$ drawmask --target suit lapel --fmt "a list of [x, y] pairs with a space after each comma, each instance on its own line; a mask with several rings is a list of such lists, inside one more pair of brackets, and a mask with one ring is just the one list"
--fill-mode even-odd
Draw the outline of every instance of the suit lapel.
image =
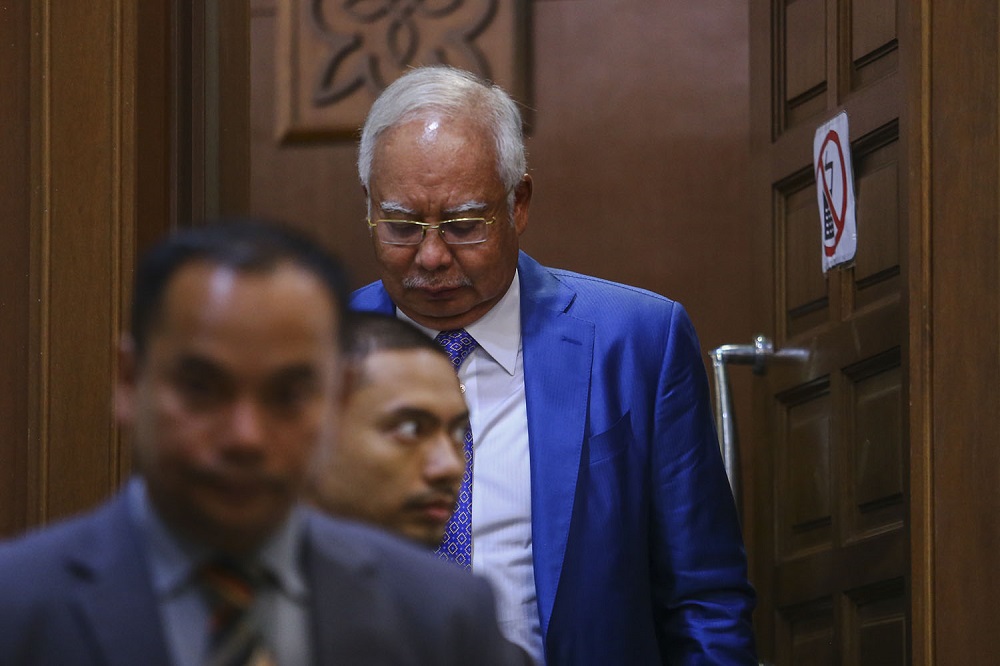
[[[586, 425], [594, 344], [594, 323], [573, 317], [568, 313], [576, 294], [556, 279], [546, 269], [522, 252], [519, 257], [518, 272], [521, 285], [521, 322], [531, 469], [532, 528], [534, 571], [543, 634], [547, 630], [565, 557]], [[380, 281], [356, 291], [351, 302], [353, 308], [393, 314], [395, 308]]]
[[594, 324], [566, 314], [576, 295], [534, 261], [522, 253], [520, 259], [522, 338], [531, 468], [532, 534], [535, 578], [543, 635], [547, 630], [566, 553], [585, 431], [594, 343]]
[[132, 527], [123, 492], [96, 516], [95, 528], [89, 536], [93, 541], [81, 543], [78, 552], [68, 558], [67, 563], [78, 581], [74, 593], [84, 624], [94, 635], [101, 654], [101, 663], [117, 666], [143, 664], [168, 666], [167, 651], [156, 601], [146, 567], [146, 558]]

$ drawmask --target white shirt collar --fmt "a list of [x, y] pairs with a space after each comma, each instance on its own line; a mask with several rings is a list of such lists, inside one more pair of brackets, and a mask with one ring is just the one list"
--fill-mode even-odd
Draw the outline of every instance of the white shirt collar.
[[[517, 355], [521, 341], [520, 308], [520, 290], [518, 273], [516, 269], [514, 277], [505, 295], [480, 319], [465, 327], [466, 331], [476, 340], [480, 348], [496, 361], [509, 374], [514, 375]], [[397, 316], [413, 324], [434, 338], [440, 331], [418, 324], [397, 308]]]

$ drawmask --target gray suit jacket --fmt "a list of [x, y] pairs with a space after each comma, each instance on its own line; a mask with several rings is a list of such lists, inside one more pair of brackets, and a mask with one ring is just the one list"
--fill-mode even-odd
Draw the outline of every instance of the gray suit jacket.
[[[492, 595], [485, 582], [392, 536], [361, 525], [335, 520], [308, 510], [304, 566], [311, 589], [313, 649], [318, 665], [453, 665], [522, 663], [523, 656], [502, 638], [496, 625]], [[0, 545], [0, 665], [67, 665], [168, 666], [169, 658], [145, 557], [130, 520], [123, 492], [91, 513]]]

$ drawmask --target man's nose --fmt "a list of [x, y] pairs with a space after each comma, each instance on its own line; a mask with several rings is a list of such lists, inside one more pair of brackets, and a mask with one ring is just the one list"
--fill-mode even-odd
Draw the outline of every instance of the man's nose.
[[236, 400], [232, 407], [229, 426], [228, 449], [246, 452], [257, 452], [262, 449], [265, 441], [265, 421], [262, 408], [252, 400], [246, 399]]
[[423, 238], [417, 249], [416, 261], [419, 266], [426, 271], [434, 271], [450, 265], [453, 257], [450, 247], [444, 242], [439, 229], [427, 229]]
[[454, 441], [449, 437], [447, 433], [441, 432], [430, 442], [425, 462], [425, 474], [429, 482], [456, 484], [460, 483], [465, 469], [465, 461], [464, 454], [456, 448]]

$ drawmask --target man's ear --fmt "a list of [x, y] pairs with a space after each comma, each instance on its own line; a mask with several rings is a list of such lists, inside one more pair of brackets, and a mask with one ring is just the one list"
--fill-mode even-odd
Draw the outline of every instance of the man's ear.
[[521, 181], [516, 186], [514, 192], [514, 224], [518, 235], [520, 235], [525, 231], [528, 221], [528, 212], [532, 196], [533, 188], [532, 177], [528, 174], [524, 174]]
[[114, 411], [116, 420], [119, 424], [130, 424], [134, 421], [137, 384], [138, 378], [138, 360], [136, 356], [134, 339], [128, 333], [122, 335], [117, 349], [117, 370]]

